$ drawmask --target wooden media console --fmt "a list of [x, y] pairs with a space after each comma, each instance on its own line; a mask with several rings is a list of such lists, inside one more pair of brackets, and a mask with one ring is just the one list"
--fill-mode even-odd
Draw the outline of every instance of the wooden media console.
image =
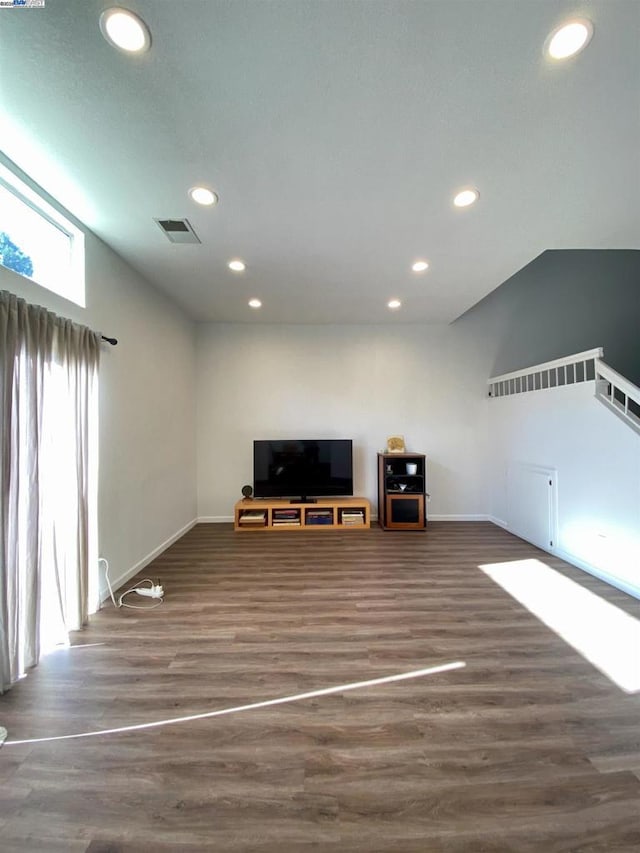
[[320, 498], [314, 503], [293, 503], [288, 500], [256, 499], [244, 499], [236, 502], [234, 516], [234, 531], [328, 530], [362, 530], [370, 527], [370, 502], [366, 498], [356, 497], [347, 498]]

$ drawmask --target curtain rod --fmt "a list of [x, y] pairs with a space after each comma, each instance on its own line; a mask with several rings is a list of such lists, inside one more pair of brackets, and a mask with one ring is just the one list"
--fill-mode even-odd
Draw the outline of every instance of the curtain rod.
[[[118, 343], [118, 340], [116, 338], [107, 336], [100, 333], [101, 340], [106, 342], [115, 347]], [[29, 305], [31, 303], [28, 303], [8, 291], [0, 291], [3, 295], [7, 295], [17, 299], [25, 304]], [[42, 308], [42, 306], [37, 306], [35, 307]]]

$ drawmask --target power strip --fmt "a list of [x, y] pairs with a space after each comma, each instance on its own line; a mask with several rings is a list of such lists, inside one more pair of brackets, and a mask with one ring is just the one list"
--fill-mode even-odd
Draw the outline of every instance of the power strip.
[[[107, 560], [102, 557], [98, 559], [98, 563], [104, 563], [105, 571], [105, 578], [113, 604], [116, 609], [125, 608], [129, 608], [141, 610], [153, 610], [163, 604], [164, 591], [162, 585], [154, 583], [152, 579], [146, 578], [141, 583], [149, 583], [150, 587], [133, 587], [128, 589], [124, 592], [116, 600], [109, 578], [109, 564]], [[135, 592], [141, 596], [156, 599], [157, 603], [143, 606], [131, 604], [124, 602], [124, 598]]]
[[139, 587], [134, 590], [138, 595], [159, 599], [163, 598], [164, 593], [162, 585], [155, 585], [149, 588]]

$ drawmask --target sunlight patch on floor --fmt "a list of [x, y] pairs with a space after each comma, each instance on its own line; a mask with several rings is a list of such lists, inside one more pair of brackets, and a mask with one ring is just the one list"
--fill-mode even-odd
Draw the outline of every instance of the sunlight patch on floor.
[[640, 692], [640, 621], [537, 559], [479, 565], [480, 569], [577, 651], [615, 684], [627, 693]]
[[107, 644], [103, 642], [92, 643], [74, 644], [67, 642], [59, 644], [47, 650], [42, 654], [51, 654], [56, 652], [87, 648], [91, 648], [104, 646]]
[[329, 687], [225, 709], [211, 711], [193, 715], [97, 731], [30, 739], [9, 741], [4, 745], [9, 746], [75, 739], [125, 733], [172, 725], [237, 713], [324, 696], [407, 680], [464, 668], [466, 663], [457, 661], [423, 669]]

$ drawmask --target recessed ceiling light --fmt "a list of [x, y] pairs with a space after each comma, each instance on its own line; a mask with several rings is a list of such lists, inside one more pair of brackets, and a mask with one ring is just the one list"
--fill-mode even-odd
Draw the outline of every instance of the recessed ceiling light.
[[401, 301], [397, 299], [392, 299], [387, 303], [389, 308], [393, 310], [399, 309], [401, 306]]
[[456, 207], [466, 207], [475, 203], [479, 197], [479, 191], [473, 188], [467, 188], [458, 192], [454, 197], [453, 202]]
[[106, 40], [113, 46], [128, 53], [141, 53], [147, 51], [151, 44], [151, 37], [148, 28], [142, 19], [133, 13], [125, 9], [114, 7], [101, 12], [99, 23], [101, 31]]
[[251, 298], [253, 299], [249, 300], [248, 304], [251, 308], [256, 309], [260, 308], [262, 306], [262, 302], [259, 299], [255, 298]]
[[208, 188], [200, 186], [196, 186], [189, 189], [189, 194], [193, 201], [204, 206], [210, 206], [216, 204], [218, 201], [218, 196]]
[[427, 261], [416, 261], [412, 266], [412, 270], [415, 272], [422, 272], [428, 269], [429, 265]]
[[554, 30], [545, 42], [545, 52], [553, 60], [563, 60], [575, 55], [587, 46], [593, 35], [593, 25], [591, 21], [585, 18], [578, 18], [567, 22]]
[[246, 268], [246, 264], [242, 260], [238, 259], [234, 259], [229, 262], [228, 266], [232, 271], [237, 272], [243, 272]]

